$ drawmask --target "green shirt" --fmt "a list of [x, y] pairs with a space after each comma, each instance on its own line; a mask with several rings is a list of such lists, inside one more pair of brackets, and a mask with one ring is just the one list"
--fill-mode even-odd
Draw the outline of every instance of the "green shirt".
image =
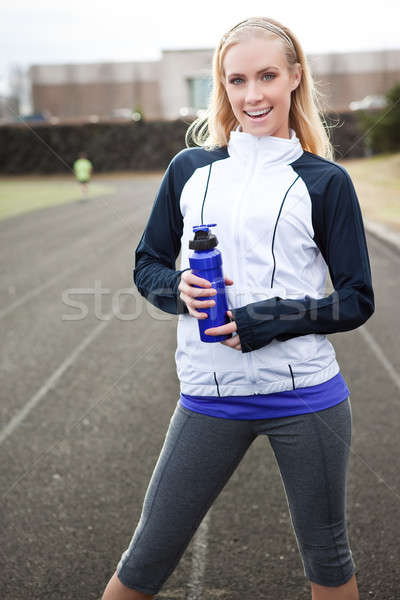
[[92, 168], [92, 163], [88, 159], [84, 158], [79, 158], [74, 162], [73, 169], [76, 177], [79, 181], [84, 180], [89, 180]]

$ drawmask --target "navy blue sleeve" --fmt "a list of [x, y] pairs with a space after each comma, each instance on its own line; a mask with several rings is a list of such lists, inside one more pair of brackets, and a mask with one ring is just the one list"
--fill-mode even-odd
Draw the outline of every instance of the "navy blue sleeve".
[[167, 168], [158, 191], [146, 226], [135, 252], [135, 266], [133, 272], [133, 280], [140, 294], [155, 306], [165, 312], [173, 314], [189, 313], [186, 305], [179, 297], [178, 287], [181, 275], [184, 270], [180, 271], [175, 270], [175, 263], [180, 251], [183, 228], [183, 219], [180, 209], [180, 197], [181, 185], [177, 185], [177, 180], [175, 171], [177, 154], [171, 161]]
[[312, 202], [312, 216], [314, 231], [314, 239], [320, 250], [328, 267], [334, 290], [330, 295], [319, 299], [305, 295], [304, 299], [285, 299], [274, 297], [231, 310], [236, 323], [243, 353], [261, 348], [268, 344], [275, 338], [280, 341], [312, 333], [327, 334], [355, 329], [365, 323], [375, 310], [370, 265], [361, 211], [354, 186], [349, 175], [345, 169], [337, 168], [327, 184], [324, 194], [314, 198]]

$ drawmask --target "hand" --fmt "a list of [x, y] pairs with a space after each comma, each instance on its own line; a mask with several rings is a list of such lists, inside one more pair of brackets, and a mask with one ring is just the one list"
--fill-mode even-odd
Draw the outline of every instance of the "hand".
[[[200, 312], [196, 308], [205, 308], [216, 305], [214, 299], [206, 300], [197, 300], [198, 297], [203, 296], [213, 296], [217, 294], [217, 290], [211, 287], [210, 281], [192, 274], [192, 270], [186, 270], [181, 275], [181, 279], [178, 288], [180, 293], [179, 297], [186, 305], [190, 315], [198, 319], [203, 319], [208, 317], [208, 313]], [[233, 285], [233, 280], [224, 276], [225, 285]], [[196, 285], [201, 286], [206, 289], [194, 287]]]
[[[221, 326], [210, 328], [205, 330], [204, 333], [208, 335], [220, 335], [229, 334], [237, 331], [237, 326], [235, 321], [230, 322]], [[237, 350], [241, 351], [241, 347], [239, 335], [238, 334], [220, 342], [221, 343], [230, 347]], [[227, 312], [228, 316], [232, 319], [232, 313], [229, 309]]]

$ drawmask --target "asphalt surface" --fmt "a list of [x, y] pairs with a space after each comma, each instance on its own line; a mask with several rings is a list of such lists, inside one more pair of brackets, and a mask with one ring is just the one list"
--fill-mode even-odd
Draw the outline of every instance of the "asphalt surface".
[[[180, 391], [174, 364], [177, 317], [157, 310], [142, 298], [132, 284], [133, 254], [148, 216], [161, 178], [144, 176], [136, 179], [112, 180], [116, 195], [44, 209], [0, 222], [0, 338], [1, 413], [0, 452], [1, 503], [0, 600], [98, 600], [133, 532], [140, 515], [143, 498]], [[376, 313], [358, 330], [329, 336], [351, 393], [353, 434], [348, 485], [349, 536], [354, 557], [361, 599], [396, 600], [399, 596], [399, 544], [400, 496], [399, 453], [400, 369], [398, 291], [400, 284], [400, 254], [367, 234], [376, 300]], [[281, 478], [267, 437], [258, 436], [208, 513], [181, 560], [157, 597], [166, 600], [254, 600], [306, 600], [311, 596], [295, 540]]]

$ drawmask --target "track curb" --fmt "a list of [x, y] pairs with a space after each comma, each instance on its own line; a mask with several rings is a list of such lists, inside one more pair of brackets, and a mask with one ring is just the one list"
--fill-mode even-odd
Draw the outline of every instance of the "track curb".
[[391, 248], [400, 253], [400, 234], [390, 229], [388, 226], [369, 219], [363, 218], [365, 230], [372, 235]]

